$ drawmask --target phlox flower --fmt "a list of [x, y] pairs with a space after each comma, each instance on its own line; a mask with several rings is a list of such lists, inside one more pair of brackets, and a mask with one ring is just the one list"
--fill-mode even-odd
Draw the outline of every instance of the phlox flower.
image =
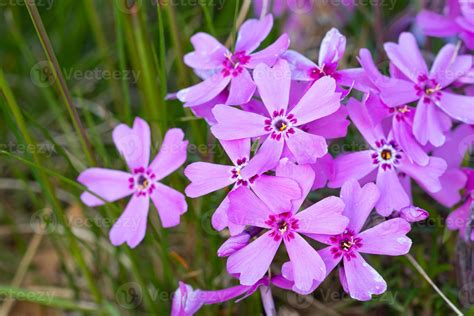
[[238, 188], [229, 194], [230, 204], [228, 215], [230, 221], [242, 225], [255, 226], [263, 229], [262, 234], [247, 245], [229, 256], [227, 262], [227, 270], [230, 274], [238, 276], [242, 285], [252, 285], [266, 274], [280, 245], [284, 243], [295, 274], [294, 286], [302, 291], [309, 290], [314, 280], [322, 280], [325, 276], [325, 266], [318, 253], [301, 235], [312, 234], [339, 234], [346, 228], [347, 220], [341, 213], [345, 205], [338, 197], [328, 197], [320, 201], [300, 212], [298, 210], [309, 192], [314, 181], [314, 174], [310, 166], [302, 165], [296, 165], [284, 158], [276, 168], [276, 175], [291, 177], [298, 181], [303, 192], [302, 198], [294, 201], [292, 207], [287, 209], [266, 204], [249, 190]]
[[[366, 74], [366, 78], [360, 86], [363, 86], [362, 91], [370, 93], [366, 103], [369, 114], [375, 124], [384, 123], [388, 120], [393, 133], [394, 139], [407, 154], [408, 157], [418, 164], [424, 166], [429, 163], [429, 157], [425, 149], [421, 147], [413, 133], [413, 127], [416, 108], [405, 104], [394, 107], [390, 107], [383, 102], [380, 97], [380, 91], [384, 89], [384, 85], [390, 82], [391, 79], [381, 74], [375, 65], [370, 52], [366, 49], [361, 49], [359, 56], [359, 61], [363, 68]], [[392, 76], [397, 78], [398, 73], [393, 71]], [[395, 70], [392, 66], [390, 70]], [[449, 124], [446, 128], [449, 129]]]
[[281, 35], [279, 39], [266, 48], [258, 52], [254, 52], [268, 35], [273, 25], [273, 15], [267, 15], [262, 20], [250, 19], [243, 23], [238, 33], [234, 52], [230, 51], [209, 34], [203, 33], [198, 33], [190, 38], [195, 50], [185, 55], [184, 62], [205, 80], [197, 84], [179, 91], [177, 96], [180, 101], [185, 102], [184, 107], [200, 105], [213, 99], [230, 84], [228, 96], [226, 101], [226, 105], [238, 105], [248, 102], [253, 95], [256, 87], [249, 71], [253, 69], [261, 62], [271, 66], [276, 62], [279, 57], [289, 47], [289, 40], [286, 34]]
[[[412, 242], [406, 235], [411, 229], [410, 224], [405, 220], [401, 218], [390, 219], [366, 230], [361, 232], [365, 223], [380, 195], [379, 191], [373, 183], [369, 183], [361, 188], [357, 181], [352, 180], [345, 183], [342, 187], [340, 196], [345, 205], [343, 213], [350, 220], [346, 229], [342, 233], [329, 236], [319, 235], [309, 235], [314, 239], [329, 246], [318, 251], [324, 261], [327, 275], [339, 264], [339, 278], [345, 292], [355, 299], [363, 301], [371, 300], [373, 294], [379, 295], [386, 291], [387, 285], [385, 281], [379, 273], [365, 261], [361, 254], [370, 254], [394, 256], [404, 255], [409, 252]], [[283, 277], [293, 281], [295, 277], [295, 269], [288, 263], [284, 263], [282, 270]], [[322, 282], [315, 282], [308, 292], [300, 293], [306, 294], [315, 290]]]
[[474, 231], [472, 228], [472, 218], [474, 203], [474, 169], [465, 168], [464, 171], [467, 177], [467, 181], [465, 186], [464, 201], [457, 209], [450, 213], [446, 220], [447, 225], [448, 229], [453, 230], [458, 230], [462, 239], [467, 240], [474, 240]]
[[[283, 54], [282, 58], [286, 59], [289, 63], [292, 71], [292, 78], [296, 80], [313, 82], [325, 76], [329, 76], [335, 79], [337, 84], [350, 87], [358, 82], [358, 78], [363, 74], [362, 68], [346, 69], [338, 69], [339, 63], [345, 53], [346, 45], [346, 37], [341, 34], [336, 28], [333, 28], [327, 32], [321, 43], [319, 51], [319, 58], [317, 64], [294, 50], [289, 50]], [[349, 90], [344, 93], [344, 96], [351, 91]]]
[[335, 113], [340, 107], [340, 94], [335, 92], [336, 85], [334, 79], [327, 77], [322, 78], [312, 85], [294, 107], [289, 107], [291, 79], [291, 71], [286, 61], [281, 60], [272, 68], [262, 64], [258, 65], [254, 71], [254, 77], [261, 97], [266, 110], [266, 116], [218, 104], [213, 111], [217, 123], [211, 127], [212, 132], [219, 140], [231, 140], [247, 138], [260, 137], [263, 143], [257, 155], [267, 162], [269, 169], [275, 167], [281, 156], [290, 153], [299, 164], [312, 163], [327, 153], [327, 145], [324, 137], [302, 131], [301, 126]]
[[[109, 234], [110, 239], [113, 245], [117, 246], [125, 242], [132, 248], [136, 247], [144, 238], [146, 230], [150, 197], [158, 212], [163, 227], [171, 227], [179, 224], [181, 215], [187, 211], [187, 205], [183, 194], [159, 182], [181, 166], [186, 160], [187, 141], [183, 140], [184, 134], [181, 129], [169, 129], [165, 136], [160, 151], [153, 161], [149, 164], [151, 143], [149, 125], [142, 119], [136, 117], [132, 129], [122, 123], [115, 128], [112, 135], [116, 147], [127, 163], [129, 172], [100, 168], [91, 168], [83, 171], [76, 180], [109, 203], [130, 195], [132, 196], [124, 211], [112, 228]], [[83, 203], [91, 207], [103, 205], [104, 201], [89, 192], [85, 192], [80, 196]]]
[[[202, 162], [193, 163], [186, 167], [184, 173], [191, 182], [185, 190], [186, 195], [193, 198], [201, 196], [232, 185], [234, 190], [240, 187], [251, 190], [261, 199], [270, 205], [277, 205], [287, 208], [291, 207], [291, 201], [301, 197], [301, 191], [297, 182], [288, 178], [262, 174], [268, 170], [262, 169], [258, 158], [250, 159], [250, 139], [242, 139], [231, 141], [221, 141], [222, 145], [232, 162], [232, 166]], [[229, 200], [227, 196], [217, 209], [212, 218], [212, 224], [215, 229], [221, 230], [229, 225], [232, 234], [241, 231], [241, 227], [229, 223], [227, 217], [227, 211], [229, 204]]]
[[435, 12], [427, 10], [422, 10], [417, 17], [417, 23], [425, 35], [444, 38], [458, 35], [464, 42], [468, 48], [474, 50], [474, 1], [470, 0], [447, 0], [444, 14], [439, 14]]
[[345, 154], [337, 157], [334, 162], [335, 174], [327, 186], [335, 188], [340, 187], [347, 181], [353, 179], [361, 179], [367, 176], [376, 178], [376, 184], [380, 191], [380, 197], [376, 206], [377, 211], [383, 216], [388, 216], [395, 210], [397, 211], [411, 204], [409, 196], [400, 182], [399, 175], [406, 175], [414, 179], [424, 189], [431, 192], [436, 192], [442, 189], [439, 178], [446, 170], [447, 166], [443, 158], [431, 157], [427, 166], [421, 166], [413, 162], [394, 139], [392, 131], [386, 135], [380, 124], [374, 124], [368, 113], [365, 101], [361, 103], [354, 99], [350, 99], [347, 106], [350, 118], [371, 148], [367, 150]]
[[417, 107], [413, 122], [413, 132], [417, 140], [423, 145], [429, 142], [435, 146], [441, 146], [445, 140], [444, 132], [449, 124], [449, 118], [470, 124], [474, 124], [474, 97], [454, 94], [449, 89], [450, 85], [469, 71], [472, 66], [472, 56], [458, 55], [458, 49], [452, 44], [445, 45], [438, 54], [429, 72], [427, 66], [417, 45], [415, 37], [410, 33], [401, 33], [398, 44], [394, 43], [386, 43], [384, 47], [391, 62], [405, 77], [404, 79], [392, 78], [391, 82], [387, 82], [380, 89], [380, 95], [383, 101], [390, 107], [395, 107], [416, 101]]

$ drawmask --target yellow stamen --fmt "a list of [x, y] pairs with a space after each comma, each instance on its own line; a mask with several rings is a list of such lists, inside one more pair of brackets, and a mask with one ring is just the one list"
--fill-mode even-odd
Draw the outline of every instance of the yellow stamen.
[[279, 130], [282, 131], [286, 130], [287, 126], [285, 123], [282, 123], [281, 128], [280, 126]]

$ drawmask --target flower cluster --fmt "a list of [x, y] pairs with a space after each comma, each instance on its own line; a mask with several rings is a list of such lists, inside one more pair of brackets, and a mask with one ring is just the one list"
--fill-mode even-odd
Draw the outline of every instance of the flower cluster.
[[[212, 216], [212, 225], [218, 232], [228, 228], [230, 236], [219, 249], [217, 256], [227, 258], [227, 272], [241, 284], [218, 291], [195, 290], [182, 282], [174, 295], [172, 315], [193, 315], [203, 304], [215, 304], [239, 297], [245, 298], [260, 289], [267, 314], [275, 314], [270, 288], [274, 286], [303, 294], [312, 293], [336, 267], [341, 285], [352, 298], [365, 301], [386, 290], [387, 284], [381, 275], [365, 261], [363, 254], [398, 256], [409, 253], [412, 242], [407, 236], [412, 223], [428, 218], [428, 212], [412, 204], [412, 181], [441, 204], [452, 207], [462, 201], [461, 206], [448, 217], [448, 228], [459, 230], [464, 238], [474, 238], [470, 223], [474, 189], [474, 170], [461, 168], [463, 156], [471, 147], [465, 140], [474, 140], [474, 97], [464, 92], [474, 59], [455, 45], [447, 44], [441, 49], [429, 70], [412, 33], [402, 33], [397, 43], [385, 43], [385, 50], [390, 60], [388, 76], [380, 71], [366, 48], [359, 52], [360, 68], [343, 69], [340, 64], [346, 50], [346, 38], [336, 29], [331, 29], [320, 44], [318, 61], [313, 61], [289, 48], [289, 38], [285, 33], [267, 47], [255, 52], [271, 31], [274, 17], [269, 15], [247, 21], [240, 27], [233, 52], [209, 34], [199, 33], [190, 38], [195, 50], [185, 56], [184, 61], [201, 78], [201, 82], [178, 92], [177, 97], [198, 116], [205, 119], [229, 158], [229, 165], [194, 161], [183, 171], [190, 183], [184, 191], [189, 198], [196, 198], [232, 186]], [[183, 132], [176, 128], [167, 132], [158, 156], [150, 163], [150, 129], [144, 121], [137, 118], [132, 128], [120, 124], [113, 132], [114, 142], [129, 167], [129, 172], [95, 168], [84, 171], [77, 180], [89, 189], [81, 197], [88, 206], [97, 206], [132, 194], [130, 202], [110, 232], [110, 239], [115, 246], [126, 242], [131, 247], [137, 246], [144, 237], [150, 197], [156, 207], [164, 227], [176, 226], [187, 208], [183, 194], [158, 182], [186, 162], [186, 143], [183, 139]], [[367, 145], [363, 150], [332, 155], [327, 143], [346, 136], [351, 122]], [[462, 6], [456, 13], [460, 18], [446, 20], [465, 41], [472, 44], [471, 33], [472, 8]], [[326, 187], [340, 188], [340, 196], [328, 196], [314, 203], [314, 191]], [[283, 248], [290, 260], [278, 265], [279, 248]], [[431, 34], [448, 35], [445, 27], [438, 24]], [[424, 12], [418, 19], [422, 22], [433, 17], [433, 13]]]

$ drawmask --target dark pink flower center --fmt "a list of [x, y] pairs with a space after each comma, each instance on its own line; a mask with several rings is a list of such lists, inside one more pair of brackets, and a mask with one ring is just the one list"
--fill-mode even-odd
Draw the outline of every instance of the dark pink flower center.
[[250, 60], [250, 56], [246, 55], [245, 52], [238, 52], [236, 53], [231, 55], [227, 55], [225, 61], [224, 59], [223, 64], [222, 75], [225, 77], [232, 75], [234, 77], [238, 76], [239, 75], [243, 72], [244, 68], [243, 66], [247, 64]]
[[284, 212], [277, 215], [269, 215], [268, 220], [264, 222], [271, 227], [270, 228], [272, 231], [270, 235], [275, 241], [279, 241], [284, 238], [289, 241], [295, 238], [294, 231], [299, 228], [299, 223], [298, 219], [294, 218], [292, 212]]
[[398, 165], [399, 161], [402, 157], [401, 153], [402, 151], [398, 146], [398, 145], [394, 140], [387, 142], [383, 139], [376, 142], [377, 149], [372, 153], [373, 164], [380, 166], [385, 171], [389, 170]]
[[401, 106], [393, 108], [389, 108], [389, 112], [394, 115], [397, 121], [402, 121], [408, 116], [411, 111], [411, 109], [409, 106], [405, 105], [403, 106]]
[[429, 78], [424, 74], [418, 76], [418, 82], [415, 86], [415, 90], [417, 91], [417, 96], [421, 97], [423, 98], [423, 102], [427, 104], [432, 102], [436, 102], [440, 100], [442, 95], [441, 89], [442, 89], [441, 85], [434, 79]]
[[293, 114], [286, 115], [284, 109], [280, 109], [279, 111], [274, 111], [271, 118], [265, 120], [264, 124], [265, 124], [264, 128], [266, 132], [270, 132], [272, 139], [280, 140], [283, 136], [288, 137], [296, 132], [293, 127], [297, 122], [297, 120]]
[[330, 241], [333, 245], [330, 250], [334, 258], [338, 258], [343, 255], [348, 261], [355, 257], [355, 251], [362, 246], [362, 239], [355, 234], [352, 230], [345, 230], [342, 234], [330, 237]]
[[128, 179], [129, 183], [129, 189], [134, 190], [137, 196], [144, 196], [152, 194], [155, 188], [155, 181], [156, 175], [149, 169], [145, 169], [144, 167], [140, 167], [132, 170], [132, 176]]
[[314, 67], [309, 70], [309, 75], [311, 79], [316, 80], [317, 80], [325, 76], [330, 76], [336, 79], [336, 74], [337, 64], [329, 65], [324, 64], [320, 67]]
[[236, 181], [237, 186], [243, 185], [241, 186], [248, 186], [249, 184], [253, 184], [254, 182], [258, 177], [258, 175], [253, 176], [248, 179], [244, 179], [241, 174], [241, 170], [247, 165], [247, 161], [248, 161], [247, 157], [244, 157], [237, 160], [237, 164], [231, 171], [231, 178]]

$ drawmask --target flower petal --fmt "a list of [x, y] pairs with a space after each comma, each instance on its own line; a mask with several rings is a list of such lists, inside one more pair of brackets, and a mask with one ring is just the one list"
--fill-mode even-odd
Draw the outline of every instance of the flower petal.
[[472, 56], [458, 56], [458, 50], [455, 45], [451, 44], [446, 44], [440, 51], [437, 56], [431, 69], [430, 76], [438, 82], [443, 88], [449, 85], [465, 74], [471, 69], [472, 65]]
[[322, 136], [310, 134], [303, 131], [295, 127], [295, 133], [291, 135], [286, 139], [286, 143], [288, 147], [298, 163], [301, 164], [315, 163], [317, 159], [325, 155], [328, 151], [328, 147], [326, 141]]
[[361, 188], [357, 180], [349, 180], [342, 185], [340, 196], [345, 205], [343, 215], [348, 217], [350, 221], [346, 228], [353, 230], [356, 234], [360, 231], [378, 200], [380, 196], [379, 190], [374, 183], [368, 183]]
[[213, 113], [218, 123], [211, 127], [212, 132], [218, 139], [225, 140], [232, 140], [253, 137], [258, 137], [267, 133], [264, 129], [266, 118], [260, 115], [251, 112], [247, 112], [239, 109], [224, 105], [218, 105], [213, 109]]
[[435, 104], [439, 107], [447, 114], [452, 118], [463, 122], [469, 124], [474, 124], [474, 97], [472, 96], [458, 95], [443, 91], [442, 93], [441, 100]]
[[438, 192], [441, 188], [440, 177], [443, 175], [447, 168], [447, 164], [443, 159], [436, 157], [431, 157], [428, 165], [423, 167], [410, 162], [403, 158], [400, 162], [400, 169], [414, 179], [421, 186], [426, 190], [430, 192]]
[[177, 93], [177, 97], [181, 102], [185, 102], [186, 107], [198, 105], [205, 103], [213, 99], [220, 93], [224, 90], [231, 80], [231, 76], [223, 77], [221, 73], [216, 73], [205, 80], [197, 84], [181, 90]]
[[309, 123], [304, 125], [304, 130], [311, 134], [319, 135], [327, 139], [331, 139], [345, 137], [347, 134], [347, 130], [350, 122], [347, 118], [347, 112], [346, 108], [341, 106], [337, 111], [332, 114], [322, 118], [313, 121]]
[[377, 84], [380, 89], [380, 95], [383, 101], [387, 106], [392, 107], [403, 105], [413, 102], [419, 99], [414, 83], [406, 80], [400, 79], [391, 78], [384, 80]]
[[156, 188], [151, 197], [152, 200], [157, 210], [163, 227], [167, 228], [179, 225], [180, 221], [180, 216], [187, 211], [187, 204], [184, 195], [180, 192], [174, 189], [160, 183], [155, 183]]
[[309, 75], [311, 70], [317, 67], [315, 63], [307, 58], [303, 55], [296, 51], [292, 50], [288, 50], [283, 54], [282, 58], [288, 61], [290, 67], [293, 81], [294, 80], [311, 81], [315, 80]]
[[184, 138], [184, 134], [182, 130], [178, 128], [174, 128], [168, 130], [165, 136], [159, 152], [149, 167], [153, 170], [157, 181], [167, 176], [176, 170], [186, 161], [187, 155], [187, 149], [188, 141], [183, 139]]
[[257, 153], [241, 171], [242, 177], [248, 179], [256, 175], [259, 175], [267, 171], [272, 169], [276, 166], [282, 155], [283, 147], [284, 143], [283, 140], [276, 140], [269, 137], [263, 142]]
[[185, 64], [192, 68], [199, 69], [214, 69], [222, 66], [225, 56], [228, 51], [227, 48], [210, 35], [206, 33], [201, 32], [192, 36], [190, 40], [194, 47], [195, 51], [187, 54], [184, 56], [184, 60]]
[[[133, 192], [129, 187], [130, 183], [128, 182], [131, 176], [129, 173], [121, 171], [99, 168], [90, 168], [82, 172], [77, 179], [77, 181], [87, 187], [91, 191], [98, 195], [107, 201], [112, 202], [127, 196]], [[80, 196], [83, 203], [90, 207], [98, 206], [104, 204], [104, 202], [89, 192], [85, 192]]]
[[362, 240], [362, 245], [358, 250], [359, 252], [364, 253], [383, 255], [395, 256], [407, 254], [411, 248], [412, 242], [406, 235], [411, 229], [411, 225], [405, 220], [401, 218], [395, 218], [381, 223], [373, 227], [362, 232], [358, 235]]
[[376, 270], [365, 261], [359, 253], [355, 252], [356, 257], [349, 260], [344, 257], [344, 269], [347, 282], [347, 286], [350, 296], [355, 299], [362, 301], [367, 301], [371, 299], [372, 294], [380, 295], [386, 291], [387, 285], [385, 281]]
[[441, 190], [437, 192], [433, 193], [428, 192], [434, 199], [446, 207], [451, 208], [455, 205], [461, 200], [461, 196], [460, 192], [464, 187], [466, 183], [467, 179], [465, 173], [458, 169], [448, 169], [440, 178], [441, 186]]
[[270, 13], [262, 19], [250, 19], [243, 23], [240, 28], [238, 34], [236, 42], [235, 51], [238, 52], [244, 51], [242, 52], [250, 53], [260, 46], [261, 42], [267, 37], [271, 30], [273, 25], [273, 17]]
[[254, 226], [265, 228], [270, 227], [264, 222], [268, 220], [269, 215], [273, 214], [275, 210], [272, 210], [252, 192], [247, 188], [241, 186], [228, 194], [230, 202], [227, 214], [229, 220], [234, 224]]
[[204, 162], [198, 162], [188, 165], [184, 171], [185, 176], [192, 182], [186, 187], [185, 192], [188, 197], [195, 198], [210, 193], [223, 188], [235, 182], [237, 180], [232, 178], [232, 172], [233, 167], [224, 165], [215, 164]]
[[228, 141], [221, 140], [220, 142], [224, 149], [227, 154], [233, 163], [234, 165], [238, 165], [238, 161], [245, 157], [248, 162], [250, 156], [251, 146], [250, 137], [245, 139], [241, 139]]
[[350, 117], [352, 121], [364, 138], [372, 147], [376, 147], [376, 142], [384, 138], [384, 133], [381, 125], [376, 125], [372, 120], [370, 116], [365, 102], [360, 102], [352, 97], [347, 104], [347, 109]]
[[300, 187], [296, 181], [292, 179], [278, 176], [260, 175], [251, 186], [254, 192], [270, 209], [277, 210], [277, 209], [282, 211], [287, 210], [291, 211], [293, 209], [292, 205], [292, 201], [301, 198], [301, 191]]
[[333, 235], [342, 233], [346, 229], [349, 219], [342, 215], [344, 208], [344, 203], [339, 197], [330, 196], [316, 203], [304, 210], [296, 214], [295, 216], [299, 221], [299, 228], [295, 230], [306, 235], [306, 233], [313, 234], [322, 234]]
[[288, 49], [290, 41], [288, 35], [285, 33], [280, 36], [276, 41], [264, 49], [250, 55], [250, 60], [245, 66], [252, 69], [256, 67], [257, 65], [261, 63], [265, 64], [269, 66], [273, 66], [280, 56]]
[[293, 211], [297, 212], [305, 200], [311, 189], [314, 182], [315, 174], [311, 167], [307, 165], [298, 165], [292, 162], [286, 158], [280, 159], [280, 161], [276, 169], [276, 175], [280, 177], [284, 177], [295, 180], [298, 184], [300, 189], [300, 197], [293, 200]]
[[422, 10], [417, 16], [416, 20], [417, 24], [421, 29], [424, 34], [429, 36], [444, 37], [449, 37], [454, 35], [461, 30], [454, 20], [450, 17], [441, 15], [427, 10]]
[[303, 292], [310, 290], [314, 280], [321, 281], [326, 277], [326, 268], [324, 263], [320, 256], [315, 249], [310, 246], [308, 242], [303, 239], [299, 234], [294, 234], [294, 238], [290, 240], [284, 237], [284, 242], [292, 265], [294, 277], [294, 287]]
[[413, 126], [413, 132], [416, 138], [421, 145], [425, 145], [429, 142], [435, 146], [439, 147], [444, 143], [446, 138], [444, 134], [438, 111], [441, 111], [432, 105], [434, 104], [426, 104], [421, 98], [417, 105]]
[[410, 202], [408, 195], [405, 191], [401, 184], [396, 171], [392, 169], [382, 170], [384, 169], [379, 168], [376, 183], [378, 188], [380, 192], [380, 197], [376, 205], [376, 209], [379, 214], [383, 216], [388, 216], [395, 210], [399, 210], [404, 207], [408, 206]]
[[141, 167], [147, 167], [150, 159], [150, 129], [148, 124], [142, 119], [137, 117], [134, 121], [133, 127], [131, 128], [124, 124], [121, 124], [114, 128], [112, 135], [112, 137], [117, 148], [126, 161], [128, 166], [132, 170]]
[[318, 61], [319, 65], [330, 65], [337, 64], [343, 56], [345, 52], [346, 46], [346, 40], [345, 36], [340, 33], [336, 28], [333, 28], [327, 32], [322, 41], [319, 52], [319, 57]]
[[296, 117], [298, 126], [327, 116], [337, 111], [341, 107], [340, 98], [340, 93], [335, 93], [336, 83], [333, 78], [326, 76], [316, 81], [303, 96], [294, 109], [292, 109], [290, 113]]
[[413, 134], [412, 127], [404, 120], [398, 120], [395, 116], [392, 125], [392, 129], [393, 135], [396, 140], [400, 145], [406, 154], [407, 157], [416, 163], [423, 166], [428, 164], [429, 160], [429, 156], [419, 144], [416, 140]]
[[252, 79], [248, 70], [244, 68], [242, 73], [231, 79], [230, 89], [229, 96], [226, 102], [227, 105], [240, 105], [249, 102], [253, 95], [256, 89], [256, 85]]
[[145, 196], [141, 196], [133, 195], [124, 211], [112, 228], [109, 233], [109, 237], [113, 246], [118, 246], [126, 242], [130, 248], [135, 248], [144, 238], [147, 225], [147, 218], [149, 207], [149, 198]]
[[275, 111], [286, 110], [288, 106], [290, 88], [291, 78], [291, 72], [288, 63], [284, 60], [280, 60], [271, 68], [264, 64], [259, 64], [255, 69], [253, 75], [254, 80], [257, 85], [259, 93], [267, 110], [271, 114]]
[[270, 230], [246, 246], [230, 256], [227, 261], [227, 271], [231, 274], [240, 274], [239, 278], [242, 285], [253, 285], [265, 275], [281, 243], [281, 240], [275, 241], [273, 237], [270, 236], [271, 232]]
[[344, 154], [338, 157], [334, 161], [334, 175], [327, 185], [331, 188], [337, 188], [342, 186], [347, 180], [354, 179], [358, 180], [364, 177], [377, 168], [377, 167], [373, 162], [371, 156], [373, 152], [372, 150], [361, 151], [352, 153]]

